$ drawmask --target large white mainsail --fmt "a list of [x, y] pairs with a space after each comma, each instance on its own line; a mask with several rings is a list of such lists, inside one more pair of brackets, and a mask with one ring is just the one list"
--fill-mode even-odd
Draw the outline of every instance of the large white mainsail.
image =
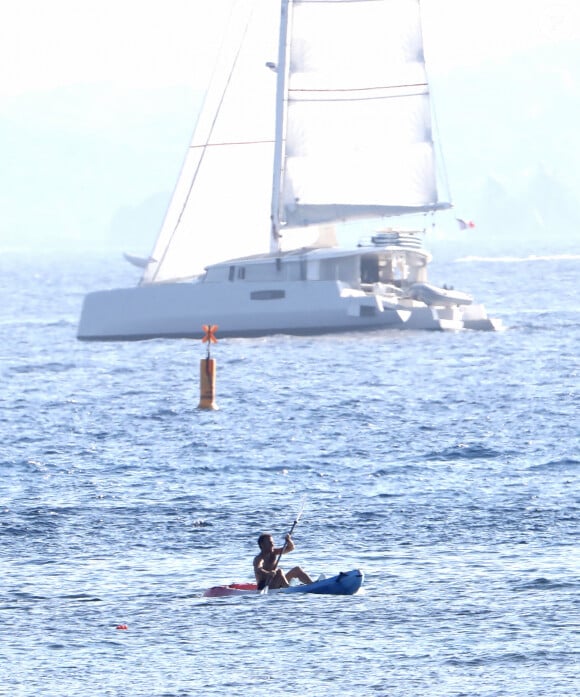
[[[281, 235], [271, 249], [289, 249], [312, 243], [318, 235], [318, 225], [357, 218], [373, 218], [449, 207], [438, 199], [429, 94], [423, 53], [419, 0], [237, 0], [218, 63], [164, 223], [141, 282], [145, 283], [181, 280], [200, 274], [209, 263], [269, 251], [271, 220]], [[274, 206], [271, 202], [272, 168], [281, 179], [274, 178]], [[313, 234], [304, 236], [304, 226], [312, 226]], [[274, 143], [276, 136], [280, 147], [275, 158]], [[302, 227], [300, 236], [290, 229]]]
[[281, 221], [289, 227], [358, 218], [368, 218], [449, 207], [438, 199], [429, 94], [424, 58], [418, 0], [294, 0], [289, 3], [285, 150], [283, 162]]
[[186, 279], [203, 272], [206, 265], [229, 258], [269, 251], [270, 202], [274, 138], [276, 74], [265, 64], [276, 61], [280, 9], [276, 0], [238, 0], [234, 5], [211, 82], [162, 227], [151, 255], [154, 261], [148, 264], [141, 283], [163, 282]]

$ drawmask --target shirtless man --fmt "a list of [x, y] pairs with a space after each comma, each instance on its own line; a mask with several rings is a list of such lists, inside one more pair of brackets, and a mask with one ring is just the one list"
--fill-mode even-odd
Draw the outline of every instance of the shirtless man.
[[296, 578], [301, 582], [306, 584], [312, 583], [312, 579], [298, 566], [291, 569], [288, 573], [284, 573], [281, 569], [277, 568], [277, 561], [279, 556], [290, 552], [294, 550], [295, 546], [289, 534], [285, 536], [286, 541], [284, 546], [276, 548], [271, 534], [262, 534], [258, 539], [258, 544], [260, 548], [260, 552], [254, 559], [253, 563], [255, 576], [258, 586], [258, 590], [263, 590], [266, 586], [271, 589], [284, 588], [288, 587], [292, 579]]

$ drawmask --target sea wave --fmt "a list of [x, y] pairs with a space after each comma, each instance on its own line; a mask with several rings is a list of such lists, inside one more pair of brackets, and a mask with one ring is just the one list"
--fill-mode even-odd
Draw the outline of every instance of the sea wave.
[[445, 449], [441, 451], [435, 450], [426, 454], [424, 459], [431, 461], [435, 460], [448, 461], [467, 459], [474, 459], [483, 458], [485, 459], [498, 457], [502, 454], [491, 448], [485, 446], [474, 444], [465, 444], [461, 443]]
[[456, 259], [456, 262], [460, 263], [483, 262], [516, 263], [546, 261], [580, 261], [580, 254], [565, 254], [543, 255], [535, 255], [531, 254], [526, 256], [467, 256]]

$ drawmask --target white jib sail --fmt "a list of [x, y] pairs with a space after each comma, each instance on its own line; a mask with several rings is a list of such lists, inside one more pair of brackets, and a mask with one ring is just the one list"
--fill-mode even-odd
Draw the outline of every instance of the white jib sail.
[[235, 5], [203, 107], [161, 230], [151, 255], [155, 262], [149, 263], [141, 283], [162, 282], [186, 279], [201, 273], [208, 264], [250, 254], [268, 252], [270, 235], [270, 201], [274, 139], [276, 74], [265, 64], [276, 61], [279, 18], [279, 4], [270, 0], [242, 0]]

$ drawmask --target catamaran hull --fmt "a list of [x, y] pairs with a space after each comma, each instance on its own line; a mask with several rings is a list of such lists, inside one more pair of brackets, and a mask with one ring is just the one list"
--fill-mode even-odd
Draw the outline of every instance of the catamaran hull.
[[410, 311], [386, 306], [379, 299], [363, 295], [343, 296], [339, 282], [304, 282], [284, 287], [271, 284], [251, 284], [251, 288], [242, 290], [234, 284], [194, 282], [143, 285], [139, 287], [89, 293], [84, 300], [77, 337], [88, 341], [137, 340], [157, 338], [202, 338], [202, 324], [218, 324], [220, 337], [246, 337], [279, 334], [318, 334], [343, 331], [402, 328], [411, 315]]
[[413, 300], [403, 300], [397, 303], [383, 297], [353, 292], [334, 281], [307, 281], [277, 286], [271, 283], [244, 284], [243, 290], [237, 284], [197, 282], [152, 284], [131, 288], [92, 292], [85, 297], [78, 329], [78, 339], [88, 341], [125, 341], [161, 338], [203, 338], [202, 324], [218, 324], [220, 337], [250, 337], [284, 334], [300, 335], [388, 329], [426, 330], [459, 330], [464, 329], [497, 330], [499, 323], [488, 318], [483, 306], [449, 307], [428, 306]]
[[[323, 595], [353, 595], [360, 589], [364, 581], [364, 575], [362, 571], [356, 569], [325, 579], [318, 580], [310, 584], [297, 585], [282, 589], [270, 590], [268, 594], [284, 594], [305, 593]], [[226, 586], [214, 586], [203, 593], [203, 597], [233, 597], [243, 595], [255, 595], [259, 594], [256, 584], [247, 583], [243, 584], [233, 584]]]

